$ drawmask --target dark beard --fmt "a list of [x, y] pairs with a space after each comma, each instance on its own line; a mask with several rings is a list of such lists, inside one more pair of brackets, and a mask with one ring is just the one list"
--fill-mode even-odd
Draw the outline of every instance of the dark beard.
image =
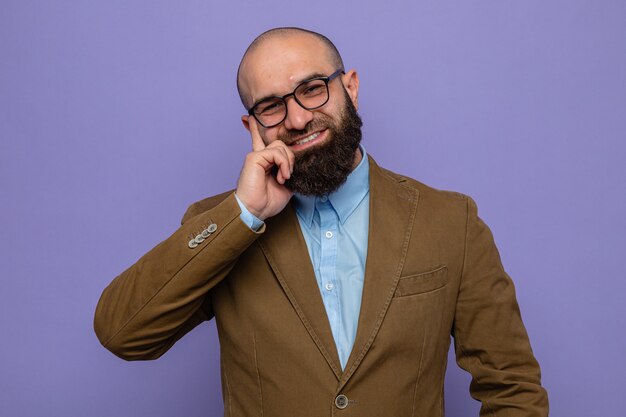
[[[330, 134], [330, 141], [322, 145], [314, 147], [296, 155], [293, 173], [285, 183], [290, 190], [303, 195], [312, 195], [319, 196], [331, 193], [336, 190], [344, 183], [354, 167], [355, 157], [362, 135], [361, 129], [362, 121], [345, 90], [346, 105], [341, 113], [339, 122], [335, 123], [329, 116], [318, 114], [318, 118], [313, 120], [302, 131], [291, 131], [287, 134], [294, 138], [310, 132], [326, 128]], [[286, 143], [292, 142], [285, 139]]]

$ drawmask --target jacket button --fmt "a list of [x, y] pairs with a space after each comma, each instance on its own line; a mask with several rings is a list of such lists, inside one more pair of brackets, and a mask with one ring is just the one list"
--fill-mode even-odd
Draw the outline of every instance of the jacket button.
[[341, 394], [336, 397], [335, 402], [336, 407], [340, 409], [344, 409], [346, 408], [348, 404], [348, 399], [346, 395]]
[[196, 243], [195, 239], [191, 239], [188, 243], [188, 247], [192, 249], [196, 248], [198, 245], [198, 243]]

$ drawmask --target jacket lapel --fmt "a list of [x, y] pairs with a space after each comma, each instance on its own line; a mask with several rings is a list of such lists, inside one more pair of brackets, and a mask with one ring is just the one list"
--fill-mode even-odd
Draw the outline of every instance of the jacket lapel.
[[337, 349], [314, 273], [304, 238], [301, 232], [299, 223], [291, 203], [278, 215], [266, 221], [268, 230], [258, 242], [285, 293], [307, 331], [340, 383], [339, 391], [359, 366], [374, 340], [386, 313], [402, 270], [415, 217], [418, 197], [417, 190], [403, 185], [404, 180], [395, 178], [385, 173], [370, 156], [370, 207], [367, 257], [361, 306], [355, 342], [345, 370], [341, 370]]
[[310, 336], [329, 365], [338, 380], [342, 372], [336, 347], [326, 312], [311, 262], [307, 247], [294, 209], [291, 203], [278, 215], [266, 220], [268, 230], [258, 242], [285, 293]]
[[403, 184], [404, 179], [397, 179], [386, 173], [370, 157], [370, 202], [368, 244], [363, 292], [357, 331], [354, 345], [338, 388], [340, 390], [359, 366], [374, 340], [389, 306], [402, 271], [415, 218], [419, 191]]

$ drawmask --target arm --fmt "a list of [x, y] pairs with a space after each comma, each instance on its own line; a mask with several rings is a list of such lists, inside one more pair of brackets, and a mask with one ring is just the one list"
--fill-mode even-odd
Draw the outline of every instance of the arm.
[[[102, 294], [95, 312], [94, 327], [98, 338], [105, 347], [118, 356], [127, 360], [156, 359], [164, 353], [181, 337], [200, 323], [211, 318], [212, 314], [207, 293], [229, 273], [239, 256], [264, 230], [264, 225], [256, 233], [240, 220], [240, 209], [233, 193], [216, 206], [190, 218], [186, 215], [180, 228], [171, 236], [147, 253], [137, 262], [112, 281]], [[195, 248], [189, 248], [188, 241], [214, 222], [218, 229]]]
[[480, 416], [535, 417], [548, 416], [548, 400], [546, 390], [541, 386], [539, 365], [533, 355], [528, 337], [522, 321], [512, 281], [504, 270], [490, 230], [477, 215], [476, 203], [469, 197], [464, 263], [453, 329], [456, 356], [458, 365], [472, 374], [470, 392], [473, 398], [482, 402]]
[[[179, 339], [197, 325], [213, 316], [207, 292], [228, 275], [239, 257], [265, 229], [264, 220], [282, 211], [293, 194], [284, 184], [293, 170], [295, 155], [280, 139], [265, 147], [254, 119], [244, 115], [245, 123], [251, 134], [253, 150], [247, 155], [238, 181], [237, 196], [232, 193], [218, 204], [204, 211], [191, 207], [183, 218], [182, 226], [174, 234], [154, 248], [114, 280], [104, 291], [97, 305], [94, 322], [94, 329], [101, 343], [114, 354], [126, 360], [157, 359]], [[198, 244], [189, 245], [190, 239], [207, 229], [210, 224], [217, 224], [217, 229]], [[242, 208], [246, 208], [244, 218], [251, 216], [250, 224], [246, 225], [241, 218]], [[275, 178], [271, 173], [274, 166], [279, 170]], [[259, 227], [258, 232], [249, 227]]]

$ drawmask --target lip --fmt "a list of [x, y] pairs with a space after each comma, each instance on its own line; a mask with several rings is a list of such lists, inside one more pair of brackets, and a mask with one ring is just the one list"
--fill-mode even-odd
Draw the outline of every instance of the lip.
[[[288, 145], [291, 149], [295, 152], [309, 148], [316, 145], [320, 143], [326, 139], [328, 135], [328, 129], [324, 129], [322, 130], [310, 133], [292, 142], [292, 144]], [[301, 140], [316, 133], [320, 133], [317, 137], [310, 141], [303, 144], [294, 144], [299, 140]]]

